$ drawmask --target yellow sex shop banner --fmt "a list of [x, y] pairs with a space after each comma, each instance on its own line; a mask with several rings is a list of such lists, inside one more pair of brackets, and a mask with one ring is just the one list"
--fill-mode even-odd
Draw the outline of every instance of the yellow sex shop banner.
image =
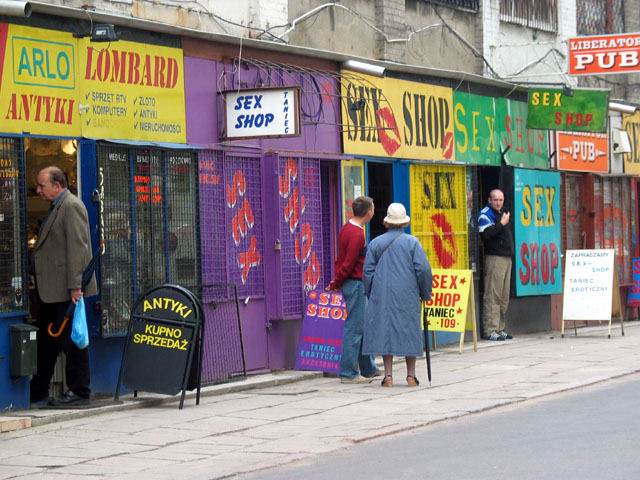
[[355, 74], [350, 78], [351, 71], [347, 73], [341, 83], [342, 97], [347, 100], [342, 102], [343, 134], [344, 153], [399, 158], [408, 158], [426, 160], [455, 160], [453, 111], [453, 98], [452, 89], [443, 87], [389, 78], [379, 78], [367, 75]]
[[411, 164], [410, 169], [410, 199], [411, 233], [419, 239], [426, 253], [432, 268], [461, 269], [468, 268], [468, 241], [466, 171], [464, 166], [445, 164], [439, 165]]
[[[432, 296], [429, 301], [424, 302], [424, 316], [428, 322], [428, 329], [434, 331], [465, 332], [469, 308], [469, 294], [473, 279], [471, 270], [449, 270], [433, 269]], [[468, 329], [472, 329], [470, 324]]]

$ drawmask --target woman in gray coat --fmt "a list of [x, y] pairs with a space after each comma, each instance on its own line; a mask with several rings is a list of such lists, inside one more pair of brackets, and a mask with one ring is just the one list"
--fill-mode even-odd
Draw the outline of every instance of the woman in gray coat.
[[363, 346], [363, 354], [379, 355], [383, 357], [385, 376], [381, 385], [388, 387], [393, 386], [392, 369], [393, 355], [406, 357], [407, 373], [407, 382], [409, 386], [417, 386], [419, 382], [415, 374], [416, 357], [423, 355], [423, 348], [421, 320], [421, 300], [429, 300], [431, 296], [432, 284], [431, 268], [423, 248], [417, 238], [403, 232], [410, 221], [404, 206], [399, 203], [393, 203], [389, 206], [384, 222], [387, 232], [371, 241], [368, 247], [363, 270], [363, 278], [365, 293], [369, 299], [366, 311]]

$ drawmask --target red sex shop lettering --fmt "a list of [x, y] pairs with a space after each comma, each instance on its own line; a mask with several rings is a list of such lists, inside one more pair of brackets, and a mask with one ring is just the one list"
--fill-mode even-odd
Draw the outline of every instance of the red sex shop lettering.
[[342, 347], [342, 341], [345, 319], [347, 314], [345, 302], [341, 293], [327, 292], [320, 290], [311, 290], [308, 295], [294, 369], [299, 370], [312, 370], [339, 373], [339, 366]]
[[471, 271], [455, 270], [433, 269], [432, 296], [429, 301], [424, 302], [424, 316], [428, 323], [429, 329], [436, 331], [464, 331], [467, 309]]
[[[249, 236], [249, 231], [254, 228], [255, 220], [249, 199], [245, 196], [247, 188], [247, 184], [243, 170], [238, 170], [233, 174], [232, 183], [226, 185], [226, 199], [227, 207], [235, 212], [232, 221], [232, 227], [231, 232], [235, 247], [241, 250], [237, 255], [237, 263], [241, 270], [241, 278], [242, 284], [246, 283], [249, 275], [250, 269], [259, 265], [261, 261], [261, 257], [260, 253], [257, 249], [257, 240], [255, 235]], [[249, 245], [246, 251], [242, 245], [246, 245], [245, 238], [249, 240]]]
[[[298, 163], [292, 158], [288, 158], [284, 166], [284, 174], [279, 176], [279, 194], [285, 200], [283, 216], [289, 227], [290, 234], [294, 237], [294, 252], [296, 262], [304, 266], [303, 281], [304, 290], [310, 290], [316, 288], [320, 280], [321, 268], [316, 253], [312, 251], [315, 236], [311, 222], [304, 222], [300, 224], [301, 218], [305, 210], [306, 204], [305, 196], [299, 194]], [[313, 173], [305, 169], [304, 176], [305, 184], [311, 188], [316, 180]]]

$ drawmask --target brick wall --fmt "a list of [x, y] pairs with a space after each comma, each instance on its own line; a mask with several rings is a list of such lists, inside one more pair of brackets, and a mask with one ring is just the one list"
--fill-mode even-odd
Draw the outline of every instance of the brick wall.
[[[375, 9], [376, 23], [378, 28], [385, 32], [389, 39], [402, 38], [406, 38], [408, 34], [405, 24], [405, 0], [375, 0]], [[378, 58], [400, 62], [404, 61], [407, 46], [406, 42], [401, 42], [389, 43], [382, 34], [378, 34], [377, 46]]]

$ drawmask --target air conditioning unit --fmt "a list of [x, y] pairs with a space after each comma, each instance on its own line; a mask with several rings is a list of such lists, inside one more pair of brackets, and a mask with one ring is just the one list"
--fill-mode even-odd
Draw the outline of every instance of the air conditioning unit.
[[618, 129], [612, 129], [613, 137], [612, 151], [617, 154], [628, 153], [632, 152], [631, 145], [629, 137], [626, 131]]

